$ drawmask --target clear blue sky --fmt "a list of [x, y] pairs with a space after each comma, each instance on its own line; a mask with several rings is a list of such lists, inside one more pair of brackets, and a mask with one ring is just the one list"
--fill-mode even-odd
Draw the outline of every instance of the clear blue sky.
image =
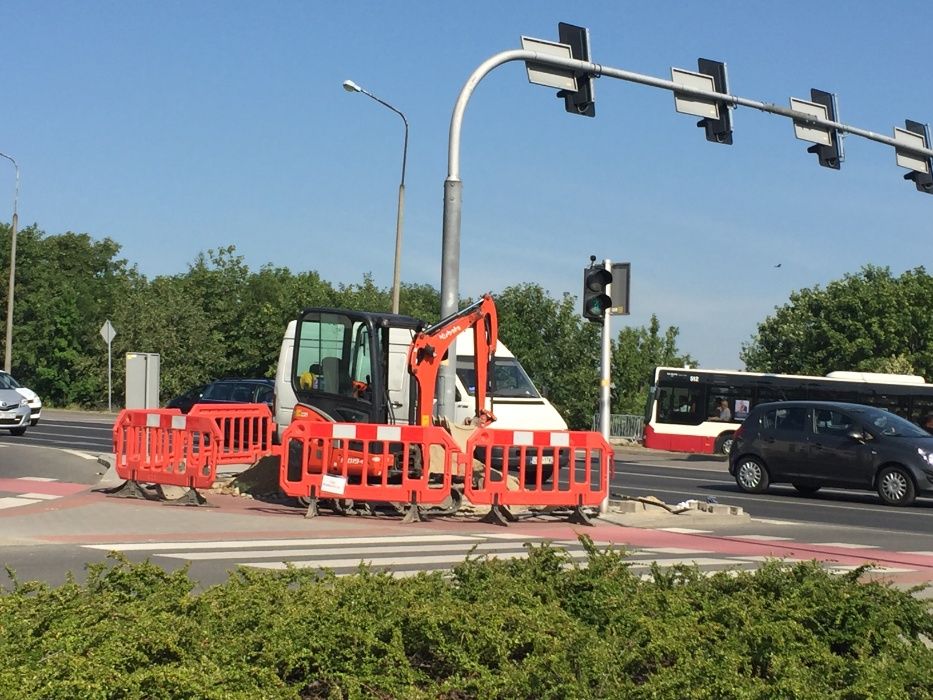
[[[559, 20], [589, 26], [594, 62], [668, 79], [671, 65], [694, 70], [698, 56], [726, 61], [732, 94], [787, 106], [790, 95], [807, 99], [811, 86], [838, 93], [841, 122], [887, 135], [906, 118], [933, 122], [933, 78], [929, 72], [933, 2], [724, 2], [273, 2], [65, 2], [6, 0], [2, 6], [0, 149], [21, 164], [20, 224], [35, 223], [50, 235], [72, 230], [120, 242], [125, 257], [148, 276], [184, 272], [199, 252], [233, 243], [253, 270], [265, 264], [316, 271], [333, 282], [359, 282], [368, 271], [382, 287], [391, 286], [396, 204], [402, 145], [402, 120], [364, 95], [345, 93], [340, 83], [351, 79], [402, 110], [411, 122], [402, 280], [440, 286], [442, 201], [451, 110], [467, 77], [485, 58], [518, 46], [521, 34], [556, 40]], [[737, 354], [760, 322], [795, 289], [825, 284], [870, 262], [901, 271], [933, 262], [933, 199], [903, 180], [890, 147], [849, 136], [841, 172], [820, 168], [787, 119], [741, 108], [734, 112], [735, 145], [708, 144], [693, 117], [675, 113], [670, 92], [606, 78], [597, 81], [597, 119], [570, 116], [551, 90], [528, 84], [523, 66], [514, 62], [495, 70], [473, 93], [463, 129], [461, 296], [537, 281], [554, 296], [580, 293], [582, 270], [590, 255], [632, 263], [632, 315], [614, 323], [644, 325], [652, 314], [681, 329], [680, 346], [707, 367], [741, 367]], [[0, 162], [0, 206], [13, 191], [12, 166]]]

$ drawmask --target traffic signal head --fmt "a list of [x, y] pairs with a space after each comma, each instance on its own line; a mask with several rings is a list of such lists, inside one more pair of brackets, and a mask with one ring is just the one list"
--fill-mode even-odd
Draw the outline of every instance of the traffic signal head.
[[607, 311], [612, 303], [606, 287], [612, 282], [612, 273], [604, 267], [589, 267], [584, 270], [583, 315], [586, 319], [595, 322], [602, 322]]
[[[923, 166], [918, 170], [913, 170], [903, 176], [905, 180], [910, 180], [914, 182], [917, 190], [923, 192], [933, 194], [933, 159], [928, 157], [922, 158], [914, 156], [916, 162]], [[926, 124], [921, 123], [910, 120], [905, 120], [906, 130], [919, 135], [922, 139], [924, 148], [929, 148], [931, 144], [929, 130]]]
[[[595, 117], [594, 75], [577, 73], [576, 77], [578, 89], [574, 92], [562, 90], [557, 93], [559, 97], [563, 97], [565, 102], [565, 110], [570, 113], [591, 117]], [[558, 26], [559, 34], [559, 42], [570, 46], [572, 59], [589, 62], [590, 58], [588, 29], [581, 27], [561, 22]]]
[[[696, 123], [698, 127], [704, 127], [707, 141], [729, 145], [733, 144], [733, 134], [731, 113], [727, 104], [719, 103], [719, 119], [705, 118]], [[728, 83], [726, 65], [722, 62], [699, 58], [698, 63], [698, 72], [713, 77], [715, 91], [722, 94], [728, 94]]]
[[[844, 159], [842, 142], [838, 131], [834, 129], [830, 134], [831, 140], [831, 145], [815, 144], [808, 147], [807, 151], [818, 156], [820, 166], [839, 170], [841, 163]], [[811, 89], [811, 101], [816, 104], [823, 105], [826, 109], [826, 118], [831, 121], [837, 121], [838, 118], [835, 95], [831, 93], [816, 89]]]

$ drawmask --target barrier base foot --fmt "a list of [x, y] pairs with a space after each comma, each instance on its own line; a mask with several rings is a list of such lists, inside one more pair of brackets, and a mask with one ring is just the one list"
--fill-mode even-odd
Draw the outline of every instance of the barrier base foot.
[[309, 498], [307, 510], [304, 517], [307, 519], [316, 517], [320, 515], [318, 508], [317, 498]]
[[420, 507], [414, 499], [407, 509], [406, 513], [402, 521], [404, 523], [423, 522], [427, 521]]
[[567, 521], [571, 523], [589, 526], [595, 526], [591, 518], [587, 512], [581, 507], [578, 506], [573, 509]]
[[135, 480], [128, 480], [116, 487], [103, 489], [102, 492], [110, 496], [120, 498], [133, 498], [147, 500], [156, 500], [155, 496], [148, 492]]
[[506, 526], [511, 522], [517, 522], [518, 518], [505, 506], [495, 504], [490, 507], [489, 512], [480, 519], [480, 522], [502, 526]]
[[196, 488], [190, 487], [179, 497], [175, 498], [168, 498], [165, 493], [161, 485], [156, 485], [156, 491], [160, 499], [164, 501], [169, 505], [202, 506], [207, 504], [206, 498], [199, 493]]

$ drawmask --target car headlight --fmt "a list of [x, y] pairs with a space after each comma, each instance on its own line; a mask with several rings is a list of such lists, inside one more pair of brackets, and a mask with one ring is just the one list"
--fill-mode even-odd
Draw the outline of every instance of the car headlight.
[[28, 408], [28, 400], [24, 398], [23, 398], [20, 403], [20, 406], [27, 406]]

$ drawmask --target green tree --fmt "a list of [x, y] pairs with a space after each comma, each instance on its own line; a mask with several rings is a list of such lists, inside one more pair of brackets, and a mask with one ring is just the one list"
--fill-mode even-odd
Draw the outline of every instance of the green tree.
[[657, 366], [681, 366], [696, 364], [689, 354], [682, 353], [677, 346], [678, 327], [670, 326], [661, 334], [660, 323], [656, 316], [652, 314], [648, 327], [624, 327], [612, 344], [612, 381], [614, 388], [612, 394], [611, 409], [613, 413], [633, 414], [638, 415], [643, 413], [654, 370]]
[[858, 274], [848, 274], [822, 289], [818, 286], [793, 292], [789, 301], [760, 323], [751, 341], [743, 346], [741, 357], [749, 370], [759, 371], [821, 375], [836, 370], [907, 372], [933, 379], [933, 280], [921, 266], [894, 278], [889, 268], [866, 265]]

